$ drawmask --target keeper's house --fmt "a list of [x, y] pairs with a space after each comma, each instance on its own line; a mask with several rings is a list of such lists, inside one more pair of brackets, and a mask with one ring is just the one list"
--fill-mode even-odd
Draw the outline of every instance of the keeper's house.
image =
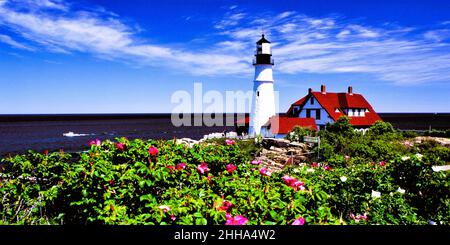
[[348, 87], [348, 92], [339, 93], [327, 92], [325, 85], [322, 85], [320, 91], [315, 92], [310, 88], [308, 94], [291, 105], [285, 116], [281, 117], [279, 116], [273, 117], [262, 127], [261, 132], [264, 137], [275, 137], [279, 138], [283, 137], [288, 133], [296, 126], [304, 127], [321, 130], [325, 128], [327, 123], [331, 124], [338, 120], [341, 116], [346, 116], [350, 118], [350, 122], [354, 128], [364, 131], [371, 126], [377, 121], [381, 121], [381, 119], [364, 97], [364, 95], [353, 93], [352, 87]]

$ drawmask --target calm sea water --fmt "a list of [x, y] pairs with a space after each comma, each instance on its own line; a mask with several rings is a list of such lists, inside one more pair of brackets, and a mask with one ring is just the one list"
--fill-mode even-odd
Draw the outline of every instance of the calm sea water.
[[[190, 126], [176, 127], [172, 125], [170, 114], [103, 114], [101, 115], [0, 115], [0, 156], [24, 152], [29, 149], [40, 151], [48, 150], [52, 151], [63, 149], [68, 152], [78, 151], [87, 149], [89, 141], [97, 138], [102, 140], [120, 137], [147, 139], [163, 139], [182, 138], [186, 137], [196, 139], [201, 139], [203, 135], [215, 132], [234, 131], [234, 126], [216, 126], [212, 127], [202, 126]], [[406, 129], [426, 130], [430, 128], [435, 129], [450, 129], [450, 113], [432, 114], [390, 113], [379, 113], [385, 121], [391, 122], [396, 128]], [[67, 137], [62, 134], [74, 132], [75, 137]], [[236, 115], [227, 114], [228, 117], [236, 117]]]

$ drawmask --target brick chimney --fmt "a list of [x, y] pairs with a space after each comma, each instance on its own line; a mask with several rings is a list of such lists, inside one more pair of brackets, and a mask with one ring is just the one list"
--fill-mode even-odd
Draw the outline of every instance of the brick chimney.
[[353, 95], [353, 91], [352, 86], [349, 86], [348, 89], [348, 93], [349, 95]]
[[313, 92], [312, 88], [309, 88], [308, 90], [308, 94], [311, 94]]
[[325, 85], [321, 85], [321, 92], [322, 94], [326, 94], [326, 86]]

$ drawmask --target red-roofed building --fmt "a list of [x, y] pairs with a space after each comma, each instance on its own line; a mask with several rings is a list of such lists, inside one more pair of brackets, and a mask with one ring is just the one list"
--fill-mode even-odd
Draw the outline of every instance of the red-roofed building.
[[313, 130], [317, 130], [316, 122], [314, 118], [303, 118], [293, 117], [279, 116], [275, 116], [270, 118], [266, 124], [262, 126], [261, 130], [261, 134], [265, 137], [272, 137], [283, 138], [287, 134], [293, 130], [297, 126], [303, 127], [305, 128], [309, 128]]
[[350, 122], [354, 127], [363, 129], [372, 126], [376, 121], [380, 121], [382, 120], [365, 98], [360, 94], [353, 93], [352, 87], [349, 87], [347, 93], [334, 93], [326, 91], [326, 87], [322, 84], [321, 91], [315, 92], [310, 89], [308, 94], [304, 97], [292, 104], [287, 113], [287, 117], [306, 118], [314, 118], [319, 129], [324, 129], [327, 123], [333, 123], [338, 120], [341, 116], [346, 116], [350, 118]]

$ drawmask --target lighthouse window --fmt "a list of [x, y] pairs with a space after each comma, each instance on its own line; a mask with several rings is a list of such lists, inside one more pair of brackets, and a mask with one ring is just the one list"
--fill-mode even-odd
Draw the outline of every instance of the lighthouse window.
[[257, 91], [257, 96], [259, 96], [259, 91]]

